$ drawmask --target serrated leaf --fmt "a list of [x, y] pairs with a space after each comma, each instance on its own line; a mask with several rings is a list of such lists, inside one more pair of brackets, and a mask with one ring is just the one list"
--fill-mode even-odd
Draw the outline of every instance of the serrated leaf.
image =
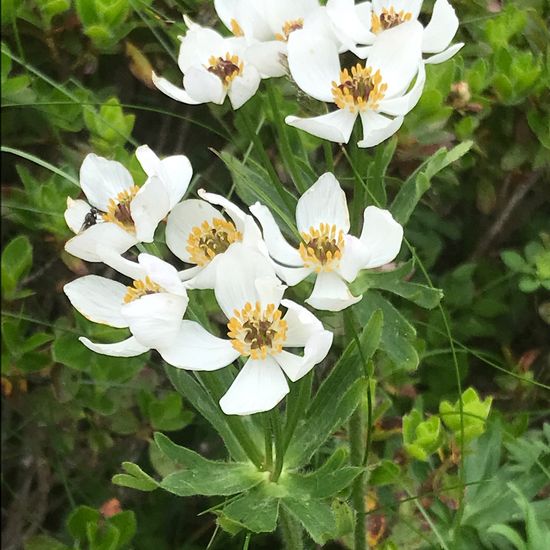
[[236, 523], [249, 531], [256, 533], [267, 532], [272, 532], [276, 529], [279, 510], [279, 500], [268, 496], [259, 488], [254, 488], [234, 501], [225, 506], [222, 511], [223, 516]]
[[331, 508], [327, 503], [320, 500], [300, 500], [289, 497], [281, 498], [281, 505], [286, 511], [300, 522], [311, 537], [317, 544], [323, 544], [328, 540], [333, 537], [336, 530], [336, 523]]

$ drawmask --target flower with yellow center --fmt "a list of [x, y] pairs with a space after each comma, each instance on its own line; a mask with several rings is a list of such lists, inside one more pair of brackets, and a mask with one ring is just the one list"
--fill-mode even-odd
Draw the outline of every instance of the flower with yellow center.
[[184, 37], [180, 37], [181, 43], [178, 59], [178, 65], [183, 74], [183, 89], [153, 73], [153, 82], [158, 89], [173, 99], [189, 104], [215, 103], [222, 104], [228, 96], [233, 109], [238, 109], [256, 93], [262, 77], [256, 67], [248, 61], [247, 56], [250, 49], [241, 26], [235, 17], [230, 25], [238, 36], [225, 38], [212, 29], [206, 28], [194, 23], [186, 17], [188, 31]]
[[262, 226], [264, 239], [277, 274], [289, 285], [295, 285], [311, 274], [315, 274], [315, 284], [311, 295], [304, 301], [315, 308], [332, 311], [340, 311], [361, 300], [361, 296], [353, 296], [347, 285], [355, 280], [360, 270], [379, 267], [392, 261], [399, 252], [404, 231], [388, 211], [371, 206], [365, 209], [361, 236], [357, 238], [349, 234], [350, 224], [345, 194], [333, 174], [325, 173], [299, 199], [296, 211], [296, 222], [302, 241], [297, 247], [291, 246], [283, 237], [270, 211], [263, 205], [256, 203], [250, 209]]
[[64, 291], [74, 307], [89, 320], [117, 328], [128, 328], [131, 334], [129, 338], [120, 342], [108, 344], [93, 342], [83, 337], [79, 340], [90, 349], [101, 354], [128, 357], [142, 354], [150, 349], [160, 350], [171, 347], [180, 330], [182, 321], [188, 302], [186, 291], [175, 268], [157, 257], [146, 254], [140, 254], [134, 268], [136, 278], [131, 286], [126, 286], [118, 282], [94, 275], [87, 275], [65, 285]]
[[[192, 199], [183, 201], [175, 207], [168, 217], [166, 231], [166, 242], [171, 251], [182, 260], [196, 266], [181, 272], [182, 280], [187, 281], [188, 288], [213, 288], [220, 258], [230, 253], [235, 244], [245, 242], [252, 247], [259, 248], [261, 241], [261, 234], [253, 218], [245, 213], [233, 203], [218, 195], [199, 190], [198, 194], [202, 200]], [[218, 205], [224, 208], [228, 219], [213, 205]]]
[[291, 73], [295, 81], [301, 89], [316, 99], [335, 104], [336, 110], [327, 114], [311, 118], [287, 117], [286, 121], [289, 125], [299, 128], [319, 137], [340, 143], [348, 143], [354, 124], [359, 116], [363, 127], [363, 138], [358, 143], [358, 147], [373, 147], [394, 134], [403, 122], [403, 118], [416, 104], [420, 98], [425, 83], [425, 70], [420, 57], [421, 25], [416, 22], [410, 22], [395, 28], [396, 37], [383, 32], [372, 47], [364, 65], [359, 63], [349, 69], [340, 67], [338, 48], [335, 42], [327, 39], [321, 34], [312, 32], [305, 29], [290, 36], [288, 43], [288, 60]]
[[148, 177], [141, 187], [136, 186], [130, 173], [121, 163], [90, 154], [86, 156], [80, 171], [80, 185], [88, 201], [68, 199], [65, 216], [68, 226], [77, 234], [65, 244], [65, 248], [69, 253], [86, 261], [103, 262], [129, 277], [135, 278], [135, 263], [124, 259], [121, 255], [133, 246], [141, 242], [152, 242], [157, 225], [165, 218], [173, 206], [179, 202], [186, 190], [192, 175], [192, 168], [188, 158], [180, 154], [160, 160], [148, 146], [144, 145], [136, 149], [136, 156]]
[[[217, 302], [228, 319], [228, 338], [215, 337], [195, 322], [183, 321], [179, 335], [171, 348], [159, 350], [165, 361], [176, 367], [191, 370], [215, 370], [228, 365], [241, 356], [246, 362], [230, 387], [220, 401], [220, 406], [225, 413], [243, 415], [266, 411], [276, 406], [288, 392], [289, 388], [285, 375], [292, 381], [298, 380], [326, 357], [332, 342], [332, 333], [325, 330], [319, 320], [303, 307], [289, 300], [282, 299], [286, 287], [276, 278], [270, 261], [261, 253], [241, 243], [234, 245], [233, 253], [223, 258], [214, 289]], [[303, 354], [291, 353], [284, 348], [303, 348]]]
[[292, 32], [303, 29], [304, 23], [304, 18], [298, 18], [298, 19], [286, 21], [283, 25], [280, 33], [275, 33], [275, 39], [277, 40], [286, 42]]
[[[374, 44], [380, 35], [386, 33], [395, 36], [394, 30], [411, 22], [417, 22], [422, 5], [422, 0], [376, 0], [355, 4], [355, 0], [328, 0], [327, 7], [327, 14], [333, 26], [334, 31], [345, 47], [361, 58], [365, 58], [368, 54], [370, 46]], [[421, 49], [422, 54], [429, 54], [424, 63], [440, 63], [452, 57], [462, 48], [463, 43], [450, 45], [459, 25], [458, 19], [454, 10], [448, 0], [436, 0], [433, 9], [431, 20], [422, 30]]]

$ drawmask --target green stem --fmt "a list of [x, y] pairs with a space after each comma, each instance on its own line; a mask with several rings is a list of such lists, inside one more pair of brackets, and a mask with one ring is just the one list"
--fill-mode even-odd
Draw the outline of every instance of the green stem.
[[279, 515], [280, 521], [279, 525], [280, 525], [285, 550], [303, 550], [303, 543], [302, 530], [299, 524], [290, 516], [288, 512], [281, 507]]
[[328, 172], [334, 172], [334, 160], [332, 148], [332, 143], [327, 140], [323, 140], [323, 146], [326, 168]]
[[280, 110], [277, 104], [277, 99], [275, 93], [275, 88], [273, 83], [268, 81], [266, 84], [268, 100], [272, 112], [273, 118], [277, 131], [278, 139], [280, 146], [280, 150], [284, 163], [291, 175], [296, 189], [302, 194], [307, 190], [308, 186], [304, 180], [301, 171], [296, 162], [295, 156], [291, 146], [288, 134], [288, 128], [280, 115]]
[[310, 397], [313, 377], [313, 371], [310, 372], [296, 383], [297, 387], [296, 389], [297, 397], [291, 407], [290, 400], [287, 408], [287, 416], [284, 429], [283, 444], [283, 453], [286, 453], [292, 439], [295, 430], [300, 419], [305, 413], [307, 410]]
[[271, 471], [273, 467], [273, 435], [272, 424], [271, 419], [269, 413], [263, 414], [264, 431], [265, 453], [265, 469]]
[[273, 430], [275, 446], [275, 465], [271, 477], [271, 481], [276, 482], [279, 478], [282, 471], [284, 460], [284, 453], [282, 432], [280, 418], [280, 412], [275, 407], [270, 413]]
[[280, 180], [265, 148], [261, 139], [254, 129], [246, 106], [241, 109], [242, 116], [249, 140], [253, 143], [256, 151], [260, 157], [264, 168], [266, 169], [271, 180], [275, 188], [281, 197], [290, 213], [294, 213], [294, 208], [286, 190]]
[[[240, 417], [228, 415], [226, 419], [230, 429], [244, 451], [250, 460], [258, 469], [262, 470], [264, 461], [261, 453], [254, 442]], [[215, 376], [207, 376], [204, 372], [200, 379], [209, 392], [213, 395], [216, 400], [219, 400], [225, 391], [219, 378]]]
[[[364, 475], [362, 472], [355, 480], [352, 487], [352, 503], [355, 510], [354, 545], [354, 550], [366, 550], [367, 546], [366, 527], [366, 518], [364, 496]], [[353, 466], [362, 466], [363, 462], [363, 457], [364, 417], [362, 407], [362, 403], [360, 403], [350, 419], [349, 424], [350, 461]]]

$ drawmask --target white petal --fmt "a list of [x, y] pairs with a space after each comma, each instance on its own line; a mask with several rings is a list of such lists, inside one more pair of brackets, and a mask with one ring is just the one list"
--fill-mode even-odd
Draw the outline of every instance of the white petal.
[[128, 324], [121, 314], [121, 307], [124, 302], [124, 297], [127, 291], [127, 287], [115, 281], [94, 275], [87, 275], [71, 282], [65, 285], [63, 289], [69, 300], [75, 309], [85, 317], [91, 321], [118, 328], [126, 328]]
[[234, 110], [238, 109], [252, 97], [253, 97], [258, 89], [261, 79], [260, 73], [258, 71], [252, 64], [247, 63], [244, 68], [243, 72], [234, 78], [228, 90], [228, 95]]
[[212, 29], [193, 24], [184, 37], [180, 37], [181, 43], [178, 59], [178, 65], [182, 73], [186, 73], [189, 68], [208, 64], [210, 56], [225, 56], [224, 38], [218, 33]]
[[214, 289], [216, 284], [216, 280], [219, 260], [224, 257], [222, 254], [216, 256], [207, 264], [199, 269], [186, 280], [185, 285], [187, 289]]
[[383, 32], [378, 35], [370, 51], [365, 65], [372, 67], [373, 72], [380, 71], [383, 83], [387, 84], [386, 98], [391, 98], [403, 94], [410, 84], [418, 69], [418, 65], [421, 61], [421, 44], [423, 28], [418, 21], [410, 21]]
[[154, 176], [149, 178], [146, 182], [140, 189], [130, 204], [131, 215], [134, 222], [137, 239], [142, 242], [152, 242], [154, 238], [154, 234], [159, 222], [166, 217], [170, 209], [170, 201], [168, 193], [161, 181], [158, 177]]
[[165, 78], [157, 76], [153, 71], [152, 76], [152, 80], [157, 89], [158, 89], [166, 95], [174, 100], [188, 104], [195, 105], [202, 103], [190, 97], [188, 93], [183, 89], [173, 84]]
[[262, 227], [264, 240], [267, 246], [270, 256], [278, 262], [291, 266], [302, 266], [303, 262], [297, 249], [291, 246], [284, 238], [273, 216], [268, 208], [258, 202], [250, 207], [250, 210], [259, 221]]
[[125, 258], [120, 254], [107, 248], [101, 250], [100, 254], [102, 262], [114, 269], [118, 272], [134, 280], [144, 279], [146, 275], [144, 268], [138, 263]]
[[366, 268], [372, 268], [379, 267], [393, 261], [399, 252], [402, 243], [403, 235], [403, 228], [393, 217], [389, 211], [378, 208], [374, 206], [368, 206], [364, 212], [364, 220], [360, 240], [367, 249], [369, 253], [369, 259], [363, 267]]
[[175, 367], [189, 370], [210, 371], [222, 368], [230, 364], [241, 354], [233, 348], [230, 340], [218, 338], [209, 333], [199, 324], [193, 321], [183, 320], [179, 332], [171, 345], [158, 350], [165, 361]]
[[203, 66], [193, 66], [188, 69], [184, 76], [184, 87], [190, 96], [199, 103], [203, 103], [212, 102], [220, 105], [224, 102], [226, 91], [220, 78], [214, 74], [210, 72]]
[[224, 254], [219, 256], [215, 289], [215, 293], [218, 304], [227, 317], [231, 318], [234, 314], [234, 310], [241, 310], [247, 302], [253, 304], [260, 299], [256, 287], [256, 280], [262, 277], [274, 277], [274, 270], [269, 260], [254, 248], [244, 246], [240, 243], [234, 243]]
[[280, 304], [288, 309], [283, 318], [287, 324], [287, 330], [285, 343], [285, 347], [304, 347], [313, 334], [318, 333], [324, 330], [322, 323], [318, 320], [316, 316], [304, 307], [290, 300], [282, 300]]
[[254, 38], [261, 40], [268, 40], [272, 35], [271, 31], [262, 17], [262, 6], [263, 2], [258, 0], [215, 0], [214, 5], [218, 15], [228, 29], [233, 31], [232, 20], [236, 22], [244, 33], [245, 37]]
[[140, 265], [144, 270], [147, 276], [154, 282], [160, 285], [166, 291], [177, 295], [186, 296], [186, 291], [175, 267], [161, 259], [150, 254], [142, 253], [138, 257], [138, 261]]
[[120, 342], [109, 344], [94, 343], [85, 337], [80, 337], [79, 340], [89, 349], [100, 354], [118, 357], [132, 357], [137, 356], [149, 351], [149, 348], [141, 345], [133, 336]]
[[304, 29], [299, 32], [295, 32], [290, 35], [287, 48], [288, 56], [288, 64], [292, 77], [300, 88], [309, 95], [321, 101], [333, 102], [332, 87], [332, 81], [339, 81], [340, 65], [337, 45], [331, 40], [313, 31]]
[[307, 232], [312, 228], [319, 229], [320, 224], [336, 225], [337, 230], [341, 230], [346, 234], [350, 228], [350, 224], [348, 208], [345, 194], [338, 181], [333, 174], [326, 172], [299, 198], [296, 209], [296, 220], [298, 229], [300, 233]]
[[348, 143], [357, 115], [347, 110], [339, 109], [330, 113], [310, 118], [302, 118], [294, 116], [287, 116], [284, 121], [291, 126], [301, 129], [315, 136], [338, 143]]
[[344, 44], [369, 44], [373, 42], [376, 36], [370, 32], [371, 20], [371, 7], [370, 2], [366, 2], [356, 5], [354, 0], [328, 0], [326, 8], [328, 15], [336, 29], [338, 37]]
[[184, 269], [178, 272], [178, 274], [180, 278], [183, 282], [187, 282], [188, 281], [199, 274], [203, 269], [203, 267], [199, 266], [195, 266], [191, 268]]
[[290, 380], [294, 382], [298, 380], [308, 373], [312, 368], [323, 360], [329, 352], [333, 339], [333, 334], [325, 329], [312, 335], [306, 344], [303, 357], [284, 350], [273, 356]]
[[340, 311], [360, 301], [362, 296], [356, 297], [352, 295], [343, 279], [337, 274], [333, 272], [320, 272], [317, 276], [312, 294], [304, 301], [316, 309], [331, 311]]
[[345, 244], [341, 259], [340, 259], [337, 271], [347, 282], [353, 282], [357, 276], [357, 273], [362, 269], [369, 258], [369, 254], [368, 250], [358, 238], [350, 235], [345, 235]]
[[146, 144], [137, 148], [136, 155], [143, 169], [149, 177], [158, 176], [168, 193], [170, 201], [170, 208], [172, 208], [181, 200], [187, 189], [193, 173], [192, 167], [188, 158], [183, 155], [176, 155], [167, 157], [161, 160], [156, 155]]
[[64, 213], [64, 217], [68, 227], [77, 235], [83, 228], [86, 216], [90, 213], [91, 206], [84, 200], [74, 200], [67, 196], [67, 208]]
[[225, 414], [232, 415], [246, 415], [271, 410], [282, 400], [289, 391], [288, 383], [282, 371], [274, 359], [269, 356], [264, 360], [255, 360], [249, 359], [237, 376], [232, 385], [220, 401], [220, 407]]
[[386, 117], [372, 111], [366, 111], [361, 113], [361, 117], [363, 128], [363, 139], [359, 141], [357, 145], [362, 148], [366, 148], [375, 146], [387, 139], [397, 132], [403, 123], [403, 117], [397, 117], [393, 119]]
[[258, 300], [263, 308], [272, 303], [277, 309], [281, 301], [287, 286], [282, 284], [280, 280], [274, 275], [268, 275], [257, 278], [254, 282], [258, 299]]
[[254, 43], [247, 49], [245, 54], [246, 60], [254, 65], [259, 72], [262, 78], [271, 77], [279, 77], [285, 75], [286, 71], [284, 63], [287, 53], [287, 44], [279, 40], [272, 40], [267, 42], [258, 42]]
[[391, 115], [398, 116], [404, 116], [414, 108], [418, 102], [422, 94], [426, 78], [426, 75], [424, 63], [420, 63], [416, 80], [411, 90], [404, 95], [395, 97], [391, 99], [382, 99], [379, 103], [378, 111]]
[[167, 220], [166, 233], [166, 243], [172, 253], [185, 262], [190, 263], [190, 254], [186, 250], [189, 236], [195, 227], [200, 227], [202, 223], [206, 221], [211, 225], [214, 219], [224, 219], [223, 215], [206, 201], [194, 199], [188, 199], [176, 205], [170, 213]]
[[108, 210], [109, 199], [116, 199], [118, 194], [131, 188], [134, 184], [131, 174], [122, 164], [116, 161], [107, 160], [92, 153], [87, 155], [82, 164], [80, 171], [80, 185], [91, 205], [104, 212]]
[[459, 22], [454, 9], [447, 0], [436, 0], [433, 10], [431, 20], [424, 29], [422, 41], [422, 51], [428, 53], [438, 53], [447, 48], [458, 30]]
[[319, 5], [318, 0], [279, 0], [275, 1], [271, 0], [266, 2], [263, 7], [264, 16], [268, 22], [273, 33], [281, 33], [284, 22], [300, 19], [305, 19], [319, 10]]
[[88, 228], [69, 240], [65, 245], [65, 250], [71, 254], [86, 261], [97, 262], [103, 261], [103, 257], [102, 250], [109, 249], [118, 254], [120, 254], [126, 251], [138, 242], [137, 238], [131, 233], [126, 231], [114, 223], [108, 222], [102, 222]]
[[123, 305], [121, 310], [123, 316], [127, 321], [131, 332], [142, 345], [155, 349], [171, 345], [179, 333], [180, 323], [186, 309], [188, 301], [187, 296], [178, 296], [166, 292], [146, 295]]
[[273, 262], [273, 266], [278, 277], [280, 277], [286, 284], [290, 286], [294, 286], [298, 284], [311, 274], [314, 270], [312, 268], [298, 267], [297, 268], [291, 267], [286, 267], [281, 265], [276, 262]]
[[458, 43], [451, 46], [442, 52], [429, 57], [423, 61], [427, 64], [437, 64], [446, 61], [454, 56], [464, 45], [464, 43]]

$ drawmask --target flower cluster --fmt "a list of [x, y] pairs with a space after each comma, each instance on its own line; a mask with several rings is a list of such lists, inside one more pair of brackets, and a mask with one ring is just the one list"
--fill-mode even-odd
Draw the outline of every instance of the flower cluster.
[[[74, 307], [89, 320], [114, 327], [129, 329], [130, 337], [117, 343], [98, 343], [82, 337], [80, 342], [97, 353], [128, 358], [155, 349], [169, 365], [187, 370], [210, 371], [226, 367], [241, 358], [245, 363], [219, 405], [226, 414], [249, 414], [273, 409], [290, 390], [286, 378], [294, 382], [304, 376], [329, 353], [333, 336], [309, 309], [283, 296], [288, 285], [294, 286], [313, 273], [316, 278], [314, 288], [306, 303], [320, 310], [339, 311], [362, 299], [350, 294], [345, 282], [352, 282], [360, 270], [378, 267], [394, 259], [400, 249], [403, 231], [388, 211], [371, 206], [365, 209], [363, 230], [359, 238], [349, 235], [350, 224], [345, 195], [334, 175], [326, 173], [297, 201], [296, 220], [302, 241], [293, 246], [284, 239], [269, 209], [257, 202], [250, 209], [263, 228], [263, 234], [253, 216], [221, 196], [199, 190], [200, 199], [187, 199], [175, 204], [169, 196], [182, 197], [193, 173], [188, 159], [182, 156], [160, 159], [145, 145], [135, 152], [149, 177], [143, 186], [137, 187], [122, 164], [89, 154], [82, 165], [80, 183], [90, 202], [69, 199], [65, 218], [77, 235], [66, 243], [66, 251], [85, 260], [105, 263], [130, 279], [126, 284], [89, 274], [67, 284], [63, 289]], [[197, 322], [184, 318], [189, 301], [187, 289], [213, 289], [218, 304], [227, 320], [224, 338], [215, 335]], [[166, 216], [166, 244], [177, 258], [193, 266], [181, 270], [149, 253], [141, 252], [134, 262], [121, 254], [140, 242], [151, 242], [156, 225]], [[148, 187], [155, 185], [156, 196], [149, 196]]]
[[[158, 89], [174, 99], [188, 104], [213, 103], [222, 104], [228, 95], [234, 109], [238, 109], [256, 93], [262, 79], [289, 75], [301, 90], [313, 98], [336, 107], [334, 111], [311, 117], [288, 116], [287, 123], [321, 138], [340, 143], [347, 143], [350, 139], [355, 121], [360, 117], [364, 135], [358, 142], [358, 147], [373, 147], [394, 134], [403, 123], [403, 118], [419, 101], [425, 82], [425, 63], [441, 63], [453, 56], [464, 44], [450, 44], [458, 28], [458, 19], [448, 0], [436, 0], [431, 20], [425, 27], [418, 21], [422, 0], [376, 0], [355, 4], [354, 0], [329, 0], [324, 7], [316, 0], [215, 0], [215, 7], [220, 19], [234, 36], [224, 37], [212, 29], [203, 27], [185, 18], [189, 30], [181, 39], [178, 64], [183, 76], [183, 89], [176, 86], [166, 79], [153, 74], [153, 80]], [[341, 58], [344, 53], [346, 61], [342, 67]]]
[[[325, 173], [296, 201], [296, 241], [288, 243], [267, 206], [256, 202], [247, 213], [226, 198], [200, 189], [197, 197], [183, 200], [194, 172], [187, 157], [178, 155], [160, 159], [146, 144], [135, 151], [147, 179], [140, 187], [121, 163], [89, 154], [80, 169], [80, 186], [88, 201], [68, 199], [65, 221], [75, 234], [66, 244], [66, 251], [88, 262], [102, 262], [129, 279], [124, 283], [89, 274], [65, 285], [65, 292], [74, 307], [91, 321], [129, 330], [129, 337], [117, 343], [97, 343], [81, 337], [82, 343], [94, 352], [129, 358], [155, 349], [173, 367], [195, 371], [215, 371], [239, 361], [240, 370], [219, 404], [226, 414], [244, 415], [273, 409], [289, 391], [288, 380], [295, 382], [326, 358], [334, 337], [311, 311], [284, 296], [287, 289], [308, 279], [315, 282], [306, 303], [314, 309], [338, 312], [362, 300], [347, 288], [362, 270], [378, 268], [396, 259], [402, 245], [403, 229], [388, 211], [370, 205], [364, 210], [362, 231], [358, 237], [350, 234], [350, 221], [345, 193], [333, 173]], [[425, 28], [417, 21], [421, 0], [376, 0], [355, 5], [354, 0], [331, 0], [323, 7], [315, 0], [215, 0], [218, 15], [235, 36], [228, 38], [187, 20], [188, 31], [182, 41], [178, 63], [184, 75], [183, 90], [154, 74], [155, 85], [173, 99], [192, 104], [229, 100], [236, 110], [255, 93], [262, 79], [289, 73], [298, 86], [312, 97], [335, 105], [337, 110], [312, 118], [287, 117], [287, 123], [329, 140], [348, 143], [357, 116], [364, 126], [360, 147], [375, 146], [395, 132], [421, 95], [425, 79], [424, 63], [437, 63], [453, 55], [462, 45], [449, 46], [459, 24], [447, 0], [436, 0], [431, 22]], [[212, 328], [186, 318], [189, 289], [211, 289], [227, 322], [222, 334], [212, 334]], [[151, 253], [157, 225], [165, 222], [165, 245], [185, 265], [179, 269]], [[347, 52], [359, 59], [342, 68], [339, 56]], [[141, 251], [136, 261], [123, 255], [135, 246]]]

